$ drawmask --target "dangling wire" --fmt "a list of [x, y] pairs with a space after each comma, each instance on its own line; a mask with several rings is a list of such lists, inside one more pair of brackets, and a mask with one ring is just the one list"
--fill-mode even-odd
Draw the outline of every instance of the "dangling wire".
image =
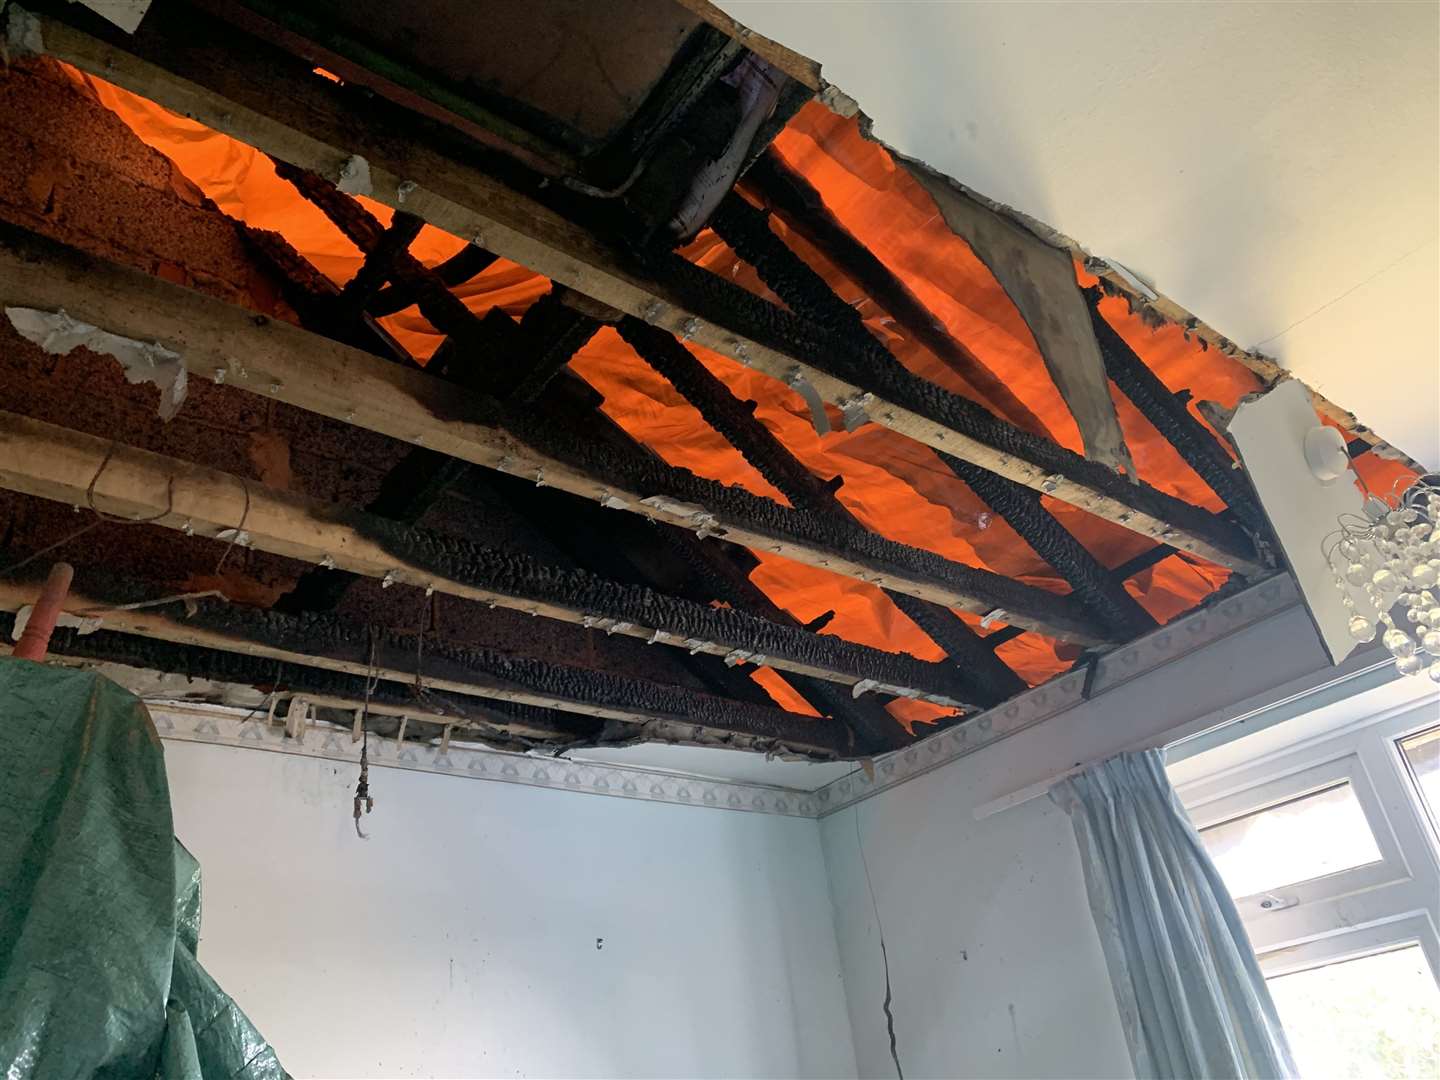
[[376, 662], [376, 652], [375, 629], [372, 625], [369, 629], [370, 644], [369, 653], [369, 670], [365, 684], [361, 719], [362, 745], [359, 776], [355, 792], [353, 814], [357, 835], [362, 839], [369, 839], [359, 826], [362, 813], [367, 814], [373, 811], [374, 801], [369, 792], [368, 769], [368, 709], [373, 691], [378, 684], [379, 678]]
[[95, 491], [98, 481], [110, 462], [119, 444], [117, 440], [112, 440], [86, 489], [86, 505], [94, 516], [92, 521], [48, 546], [0, 570], [0, 576], [6, 576], [107, 522], [119, 524], [146, 524], [158, 521], [173, 513], [174, 474], [167, 479], [167, 508], [155, 516], [140, 518], [130, 518], [101, 511], [95, 504]]

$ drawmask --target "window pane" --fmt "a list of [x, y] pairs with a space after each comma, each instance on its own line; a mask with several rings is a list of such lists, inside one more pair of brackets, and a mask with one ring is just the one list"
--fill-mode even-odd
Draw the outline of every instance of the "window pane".
[[1302, 1075], [1307, 1078], [1440, 1077], [1440, 995], [1418, 944], [1400, 949], [1269, 979], [1268, 984]]
[[1233, 897], [1246, 897], [1381, 860], [1381, 856], [1360, 804], [1349, 782], [1343, 783], [1201, 830], [1200, 836]]
[[1440, 726], [1413, 735], [1400, 742], [1401, 751], [1407, 762], [1419, 792], [1433, 823], [1440, 829]]

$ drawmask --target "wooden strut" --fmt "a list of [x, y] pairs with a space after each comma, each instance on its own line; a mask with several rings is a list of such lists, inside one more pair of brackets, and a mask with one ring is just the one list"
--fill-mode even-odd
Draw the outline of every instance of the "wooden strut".
[[1038, 436], [1050, 437], [1046, 426], [1006, 383], [951, 334], [902, 281], [834, 216], [817, 190], [772, 147], [757, 159], [741, 180], [742, 187], [754, 192], [774, 209], [787, 226], [806, 239], [896, 321], [900, 327], [968, 383], [1001, 417]]
[[725, 659], [728, 664], [752, 663], [835, 681], [865, 691], [915, 698], [954, 708], [967, 705], [952, 675], [940, 665], [766, 622], [733, 610], [718, 611], [698, 603], [598, 579], [579, 570], [559, 571], [520, 556], [494, 552], [466, 541], [392, 523], [255, 484], [216, 470], [178, 461], [15, 414], [0, 412], [0, 487], [73, 505], [84, 501], [89, 491], [112, 512], [135, 518], [155, 518], [156, 525], [240, 543], [302, 561], [333, 566], [392, 584], [409, 585]]
[[[533, 690], [478, 673], [470, 678], [425, 673], [425, 687], [442, 695], [504, 703], [637, 725], [680, 724], [714, 733], [775, 741], [789, 747], [833, 756], [849, 752], [848, 737], [842, 726], [832, 720], [788, 713], [779, 708], [728, 703], [699, 691], [622, 676], [605, 677], [617, 700], [607, 703]], [[92, 598], [74, 594], [66, 606], [101, 618], [103, 633], [140, 637], [227, 654], [278, 661], [289, 667], [338, 673], [366, 680], [372, 677], [410, 691], [416, 678], [413, 667], [396, 666], [401, 656], [414, 655], [412, 650], [395, 650], [395, 662], [372, 666], [364, 656], [346, 657], [318, 655], [194, 624], [154, 608], [141, 611], [117, 610]], [[0, 611], [14, 612], [33, 601], [30, 591], [16, 582], [0, 581]], [[548, 724], [537, 726], [523, 717], [505, 717], [510, 733], [523, 738], [554, 739], [558, 729]], [[375, 703], [372, 695], [372, 710], [420, 718], [427, 711], [423, 701]], [[102, 648], [77, 649], [70, 654], [107, 659], [117, 654]], [[311, 703], [321, 700], [301, 679], [300, 689]], [[626, 698], [662, 703], [664, 707], [624, 703]], [[457, 723], [455, 716], [436, 713], [439, 723]], [[576, 669], [580, 681], [594, 674]], [[561, 665], [546, 665], [552, 671], [565, 672]], [[75, 644], [86, 644], [84, 635]]]
[[142, 273], [97, 259], [13, 225], [0, 222], [0, 305], [68, 312], [73, 317], [137, 341], [157, 341], [179, 354], [191, 374], [366, 428], [456, 458], [570, 492], [590, 500], [943, 604], [983, 613], [1003, 606], [1013, 621], [1039, 632], [1084, 644], [1100, 643], [1104, 632], [1063, 598], [864, 533], [835, 534], [804, 514], [759, 497], [658, 465], [632, 477], [635, 484], [573, 464], [587, 449], [565, 431], [543, 426], [531, 410], [515, 410], [505, 422], [523, 425], [527, 443], [542, 441], [568, 455], [568, 461], [525, 444], [496, 426], [497, 405], [452, 383]]
[[[644, 360], [671, 383], [747, 460], [794, 505], [853, 521], [853, 517], [836, 496], [835, 485], [816, 477], [755, 418], [753, 403], [743, 403], [674, 337], [637, 319], [626, 317], [617, 325], [620, 335]], [[889, 597], [949, 654], [977, 705], [994, 705], [1025, 688], [1024, 681], [979, 641], [978, 636], [947, 608], [893, 592]]]
[[[385, 230], [356, 200], [319, 178], [278, 162], [276, 170], [328, 216], [370, 259], [378, 256], [413, 298], [427, 306], [426, 315], [448, 336], [428, 366], [481, 392], [551, 410], [560, 403], [544, 390], [598, 328], [597, 318], [617, 313], [571, 309], [575, 301], [586, 307], [586, 297], [552, 291], [532, 304], [518, 325], [496, 310], [482, 320], [450, 300], [439, 268], [430, 269], [409, 258], [397, 261], [397, 251], [384, 245]], [[870, 695], [855, 699], [829, 682], [790, 672], [789, 681], [809, 702], [845, 723], [856, 733], [857, 749], [880, 751], [897, 748], [909, 741], [902, 726]], [[727, 554], [671, 527], [672, 541], [686, 547], [688, 561], [709, 567], [708, 578], [731, 604], [780, 625], [799, 627], [799, 623], [746, 581], [742, 586], [727, 569]], [[385, 486], [436, 493], [458, 476], [454, 460], [417, 447], [387, 478]], [[288, 610], [332, 607], [349, 576], [333, 570], [315, 570], [304, 576], [294, 592], [280, 602]], [[592, 440], [604, 441], [614, 453], [643, 452], [639, 444], [593, 409], [587, 417], [566, 413], [562, 422]], [[710, 664], [686, 663], [704, 682], [742, 699], [758, 695], [768, 703], [769, 695], [747, 678]], [[387, 499], [384, 489], [369, 511], [413, 522], [424, 499]], [[1004, 681], [975, 686], [974, 701], [981, 707], [998, 702], [1011, 683]], [[978, 658], [980, 667], [998, 664], [986, 651]], [[303, 268], [289, 267], [288, 275], [305, 277]], [[905, 596], [913, 606], [928, 602]], [[639, 582], [654, 585], [646, 575]]]
[[337, 180], [352, 157], [364, 157], [371, 177], [371, 196], [616, 308], [723, 353], [781, 380], [805, 380], [823, 399], [836, 404], [862, 402], [869, 416], [883, 425], [1146, 535], [1246, 574], [1265, 569], [1246, 537], [1196, 508], [1125, 479], [1068, 451], [997, 421], [982, 408], [901, 371], [874, 369], [819, 331], [690, 264], [666, 258], [643, 270], [550, 208], [518, 192], [439, 146], [441, 137], [380, 100], [357, 109], [353, 93], [313, 75], [305, 64], [259, 40], [237, 41], [236, 31], [189, 9], [143, 24], [137, 35], [125, 36], [89, 19], [88, 14], [46, 1], [38, 25], [46, 52], [307, 170]]
[[[1071, 586], [1072, 592], [1118, 639], [1128, 639], [1155, 627], [1155, 622], [1112, 574], [1041, 504], [1041, 494], [944, 451], [937, 453], [943, 463], [963, 481]], [[736, 195], [730, 195], [713, 221], [718, 235], [755, 266], [763, 280], [799, 315], [827, 324], [838, 335], [865, 343], [898, 367], [898, 361], [871, 336], [855, 309], [843, 301], [820, 275], [801, 260], [769, 227], [765, 215]], [[942, 617], [931, 613], [930, 622]]]

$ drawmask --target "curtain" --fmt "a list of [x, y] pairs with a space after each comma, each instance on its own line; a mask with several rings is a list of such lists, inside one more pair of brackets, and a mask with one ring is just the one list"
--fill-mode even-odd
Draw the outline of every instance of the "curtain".
[[1298, 1076], [1283, 1029], [1233, 902], [1165, 774], [1160, 750], [1116, 756], [1054, 786], [1050, 796], [1070, 814], [1080, 852], [1092, 914], [1100, 937], [1137, 1076], [1173, 1078], [1263, 1078]]

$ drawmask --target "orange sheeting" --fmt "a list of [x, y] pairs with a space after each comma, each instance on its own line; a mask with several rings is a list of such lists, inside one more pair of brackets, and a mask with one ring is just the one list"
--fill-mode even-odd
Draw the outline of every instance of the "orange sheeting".
[[[878, 146], [864, 139], [854, 124], [811, 102], [774, 141], [777, 151], [820, 191], [829, 209], [897, 274], [953, 336], [962, 341], [1030, 407], [1057, 441], [1080, 452], [1080, 435], [1015, 307], [966, 243], [950, 232], [926, 192]], [[838, 496], [868, 528], [902, 542], [1062, 593], [1069, 587], [924, 446], [877, 425], [816, 436], [804, 401], [786, 386], [705, 349], [695, 349], [699, 358], [741, 398], [758, 402], [757, 417], [818, 476], [845, 478]], [[335, 282], [344, 284], [361, 265], [361, 253], [253, 149], [113, 86], [76, 74], [149, 145], [164, 153], [227, 214], [261, 228], [277, 230]], [[712, 479], [785, 501], [670, 385], [605, 328], [574, 358], [570, 367], [604, 396], [604, 412], [666, 460]], [[760, 552], [752, 581], [802, 622], [835, 611], [825, 632], [888, 650], [939, 660], [943, 652], [876, 587]], [[1177, 327], [1148, 328], [1117, 299], [1106, 299], [1101, 311], [1169, 387], [1229, 406], [1261, 385], [1246, 368], [1213, 350], [1204, 351]], [[1220, 500], [1117, 391], [1120, 421], [1142, 479], [1181, 498], [1219, 510]], [[1127, 589], [1161, 622], [1190, 609], [1227, 579], [1226, 570], [1190, 557], [1172, 557], [1128, 581]], [[867, 324], [911, 371], [977, 399], [975, 390], [901, 330], [803, 240], [786, 237], [844, 298], [854, 301]], [[550, 287], [546, 279], [499, 259], [487, 271], [454, 291], [478, 314], [497, 305], [516, 317]], [[1128, 530], [1047, 498], [1047, 506], [1108, 566], [1117, 566], [1152, 545]], [[1002, 645], [997, 653], [1033, 685], [1067, 668], [1075, 651], [1031, 632]], [[758, 293], [767, 293], [752, 271], [707, 230], [685, 252], [690, 258]], [[414, 307], [384, 320], [387, 330], [423, 361], [442, 339]], [[458, 251], [463, 241], [427, 225], [410, 250], [431, 266]], [[764, 669], [754, 676], [784, 707], [811, 711], [777, 673]], [[914, 702], [892, 702], [890, 709], [905, 724], [933, 718], [940, 711]], [[1390, 488], [1390, 464], [1366, 455], [1364, 469], [1373, 487]], [[389, 208], [362, 199], [374, 215], [388, 223]], [[1082, 285], [1096, 282], [1077, 267]]]

